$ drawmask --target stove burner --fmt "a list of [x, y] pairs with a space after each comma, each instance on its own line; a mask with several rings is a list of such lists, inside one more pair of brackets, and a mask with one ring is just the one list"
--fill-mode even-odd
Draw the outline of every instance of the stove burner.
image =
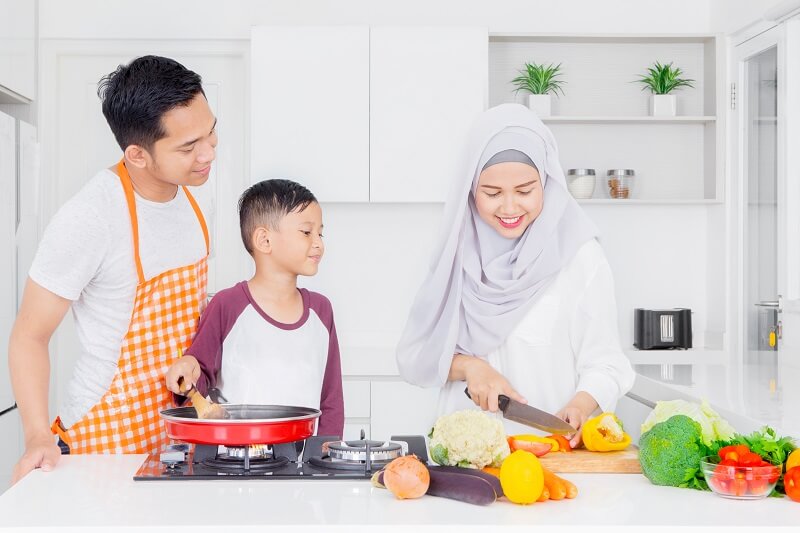
[[248, 446], [225, 447], [225, 453], [221, 455], [227, 458], [236, 459], [244, 459], [245, 455], [248, 454], [250, 459], [265, 458], [271, 457], [269, 446], [265, 445], [252, 445]]
[[332, 462], [344, 462], [361, 464], [366, 463], [367, 449], [369, 449], [369, 455], [372, 462], [387, 462], [402, 455], [402, 448], [399, 444], [392, 442], [383, 442], [363, 439], [355, 441], [342, 441], [338, 443], [330, 443], [328, 449], [328, 454]]
[[266, 445], [250, 445], [252, 446], [230, 447], [226, 447], [225, 452], [219, 453], [214, 457], [207, 458], [200, 461], [201, 464], [210, 468], [228, 471], [239, 471], [243, 472], [272, 470], [285, 466], [290, 461], [285, 457], [279, 457], [275, 458]]

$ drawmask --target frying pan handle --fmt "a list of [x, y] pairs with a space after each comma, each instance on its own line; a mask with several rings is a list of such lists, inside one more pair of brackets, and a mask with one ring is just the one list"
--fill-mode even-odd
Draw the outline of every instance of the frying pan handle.
[[[498, 397], [498, 406], [501, 411], [505, 411], [511, 399], [507, 395], [500, 394]], [[470, 399], [472, 399], [467, 386], [464, 390], [465, 395]]]

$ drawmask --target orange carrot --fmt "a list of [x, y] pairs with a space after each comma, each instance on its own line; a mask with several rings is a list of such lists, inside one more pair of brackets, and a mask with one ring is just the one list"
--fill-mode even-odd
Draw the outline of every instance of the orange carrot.
[[558, 477], [558, 479], [563, 483], [566, 489], [566, 499], [572, 499], [576, 497], [578, 493], [578, 489], [573, 483], [566, 479]]
[[565, 498], [567, 490], [565, 485], [562, 479], [557, 477], [553, 472], [543, 467], [544, 479], [544, 483], [546, 488], [549, 492], [550, 499], [555, 500], [561, 500]]
[[535, 501], [539, 502], [543, 502], [548, 500], [550, 495], [549, 496], [549, 491], [546, 486], [545, 488], [544, 486], [542, 493], [538, 499]]
[[500, 468], [496, 467], [488, 466], [486, 466], [482, 468], [483, 473], [484, 472], [493, 475], [499, 478], [500, 476]]

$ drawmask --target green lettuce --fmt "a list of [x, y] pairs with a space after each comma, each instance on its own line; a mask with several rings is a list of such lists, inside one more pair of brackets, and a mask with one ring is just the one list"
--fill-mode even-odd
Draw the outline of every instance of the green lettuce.
[[703, 444], [710, 445], [715, 441], [731, 439], [735, 433], [734, 428], [715, 411], [711, 407], [708, 402], [704, 399], [701, 404], [690, 402], [683, 400], [661, 401], [657, 402], [656, 406], [641, 426], [641, 434], [645, 433], [658, 423], [665, 421], [675, 415], [685, 415], [697, 422], [700, 426]]

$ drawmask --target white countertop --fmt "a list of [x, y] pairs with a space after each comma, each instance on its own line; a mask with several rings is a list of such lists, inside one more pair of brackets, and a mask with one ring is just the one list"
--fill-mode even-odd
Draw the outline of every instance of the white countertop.
[[769, 498], [757, 501], [733, 501], [706, 492], [653, 486], [643, 476], [635, 474], [574, 474], [565, 476], [577, 485], [580, 495], [575, 499], [520, 506], [501, 500], [485, 507], [429, 496], [416, 500], [397, 501], [387, 490], [373, 488], [368, 481], [245, 481], [231, 480], [209, 481], [133, 481], [132, 476], [144, 459], [144, 455], [64, 456], [57, 469], [47, 473], [36, 470], [0, 496], [0, 528], [27, 526], [43, 531], [63, 527], [84, 531], [91, 528], [113, 531], [119, 528], [168, 528], [172, 532], [213, 526], [218, 531], [230, 531], [258, 526], [262, 529], [286, 530], [290, 526], [349, 525], [359, 527], [455, 524], [474, 527], [490, 525], [525, 526], [552, 524], [579, 526], [726, 526], [792, 526], [798, 523], [800, 505], [787, 499]]

